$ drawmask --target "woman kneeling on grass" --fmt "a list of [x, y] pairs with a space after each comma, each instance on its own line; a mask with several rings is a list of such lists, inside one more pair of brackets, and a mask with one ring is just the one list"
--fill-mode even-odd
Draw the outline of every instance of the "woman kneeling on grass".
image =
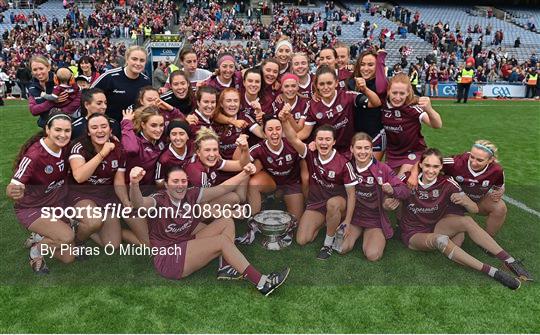
[[383, 256], [386, 240], [393, 236], [393, 230], [388, 217], [384, 209], [383, 202], [387, 196], [399, 199], [404, 199], [408, 197], [409, 191], [405, 184], [395, 175], [389, 166], [376, 160], [373, 156], [373, 144], [372, 139], [367, 133], [359, 132], [352, 138], [351, 145], [352, 158], [351, 163], [356, 183], [355, 187], [356, 203], [351, 224], [344, 226], [344, 238], [340, 253], [344, 254], [352, 250], [357, 240], [363, 235], [362, 249], [365, 256], [369, 261], [377, 261]]
[[[61, 209], [66, 209], [66, 203], [68, 192], [66, 182], [68, 175], [68, 170], [66, 163], [68, 152], [67, 148], [71, 135], [71, 118], [59, 110], [52, 109], [45, 122], [44, 130], [32, 137], [23, 144], [14, 164], [15, 172], [6, 191], [7, 196], [15, 201], [15, 214], [20, 224], [26, 229], [33, 233], [27, 241], [27, 245], [30, 249], [30, 265], [35, 274], [48, 274], [49, 270], [45, 262], [45, 257], [42, 253], [46, 245], [47, 250], [52, 252], [55, 258], [64, 263], [72, 263], [76, 254], [72, 254], [72, 246], [75, 236], [68, 219], [64, 217], [56, 219], [50, 216], [52, 207], [55, 213]], [[81, 220], [81, 227], [87, 227], [87, 220]], [[64, 250], [69, 246], [69, 251]]]
[[479, 213], [478, 205], [467, 196], [453, 179], [440, 174], [443, 167], [443, 157], [438, 149], [428, 149], [421, 155], [420, 166], [422, 172], [418, 178], [419, 188], [412, 192], [402, 208], [400, 226], [402, 233], [402, 240], [410, 249], [427, 251], [437, 249], [450, 259], [456, 262], [485, 273], [510, 289], [516, 289], [520, 287], [520, 280], [511, 276], [507, 273], [480, 261], [467, 253], [453, 242], [453, 238], [463, 233], [467, 233], [474, 242], [494, 255], [503, 262], [506, 267], [522, 280], [532, 280], [531, 275], [523, 267], [520, 261], [515, 259], [499, 246], [495, 240], [474, 221], [471, 217], [463, 215], [464, 209], [471, 213]]
[[142, 180], [146, 172], [141, 167], [134, 167], [130, 173], [130, 197], [135, 208], [143, 207], [147, 209], [153, 208], [161, 214], [148, 219], [150, 246], [162, 249], [173, 250], [165, 255], [155, 255], [154, 260], [154, 265], [156, 269], [163, 277], [171, 279], [179, 279], [184, 278], [203, 267], [216, 257], [220, 256], [220, 266], [218, 270], [218, 279], [235, 279], [246, 278], [255, 285], [261, 294], [268, 295], [285, 281], [289, 272], [289, 268], [266, 275], [260, 274], [247, 260], [234, 244], [235, 230], [233, 219], [223, 217], [215, 220], [208, 226], [195, 217], [196, 211], [192, 210], [195, 204], [212, 201], [214, 199], [234, 190], [238, 184], [247, 182], [248, 177], [255, 172], [255, 167], [252, 163], [244, 167], [243, 171], [219, 185], [211, 188], [188, 188], [188, 178], [186, 172], [179, 167], [172, 167], [167, 173], [165, 179], [165, 189], [148, 197], [143, 197], [138, 183]]

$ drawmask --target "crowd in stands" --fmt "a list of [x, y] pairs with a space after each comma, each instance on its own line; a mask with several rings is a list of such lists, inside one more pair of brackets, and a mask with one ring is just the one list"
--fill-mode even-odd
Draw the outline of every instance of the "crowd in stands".
[[145, 28], [150, 28], [152, 33], [163, 33], [167, 30], [170, 23], [176, 23], [178, 19], [176, 5], [171, 2], [160, 1], [149, 3], [130, 1], [123, 7], [116, 6], [114, 1], [107, 0], [96, 5], [95, 10], [87, 17], [81, 13], [77, 5], [66, 3], [68, 10], [65, 17], [59, 19], [55, 16], [49, 21], [45, 15], [39, 14], [39, 10], [34, 11], [28, 16], [22, 13], [11, 12], [9, 19], [16, 26], [12, 29], [4, 32], [0, 41], [1, 57], [0, 62], [1, 74], [9, 92], [10, 88], [22, 80], [16, 76], [18, 68], [27, 66], [31, 56], [35, 54], [41, 54], [50, 58], [57, 67], [77, 66], [82, 57], [91, 55], [93, 59], [93, 66], [98, 73], [123, 65], [123, 58], [126, 48], [126, 42], [112, 42], [111, 38], [136, 38], [137, 34], [143, 34]]
[[[17, 75], [17, 70], [26, 64], [33, 53], [49, 56], [57, 66], [76, 66], [82, 56], [92, 55], [95, 69], [99, 73], [123, 64], [122, 56], [126, 48], [125, 42], [113, 43], [112, 38], [132, 38], [138, 34], [146, 34], [147, 27], [153, 33], [165, 33], [170, 23], [180, 23], [179, 29], [198, 55], [200, 68], [212, 70], [216, 68], [218, 55], [228, 51], [233, 54], [239, 67], [248, 68], [271, 56], [271, 52], [280, 36], [287, 35], [296, 51], [305, 52], [314, 68], [321, 48], [334, 45], [340, 40], [342, 25], [355, 24], [360, 26], [361, 39], [350, 45], [350, 56], [353, 61], [362, 51], [374, 48], [385, 48], [388, 40], [406, 39], [408, 34], [415, 34], [432, 45], [433, 51], [421, 58], [410, 58], [413, 50], [404, 42], [399, 50], [400, 62], [388, 65], [388, 76], [402, 72], [410, 73], [417, 70], [420, 81], [453, 81], [465, 59], [473, 60], [475, 69], [475, 80], [481, 82], [494, 82], [499, 81], [522, 82], [530, 70], [540, 68], [536, 54], [532, 53], [529, 59], [519, 61], [503, 48], [504, 31], [494, 31], [490, 24], [484, 27], [478, 24], [461, 28], [459, 23], [451, 30], [449, 23], [426, 24], [421, 19], [421, 13], [397, 6], [390, 9], [366, 2], [365, 7], [350, 9], [338, 8], [333, 1], [326, 1], [324, 13], [312, 10], [302, 11], [298, 8], [274, 4], [271, 23], [265, 26], [261, 20], [261, 10], [254, 10], [242, 1], [236, 3], [232, 6], [225, 6], [218, 1], [186, 1], [185, 17], [180, 22], [178, 6], [172, 2], [159, 1], [154, 3], [129, 1], [123, 6], [116, 6], [114, 1], [107, 0], [97, 5], [92, 13], [87, 18], [74, 3], [67, 2], [63, 5], [68, 9], [65, 17], [48, 19], [37, 10], [27, 16], [21, 12], [12, 11], [6, 20], [16, 25], [14, 29], [4, 31], [1, 42], [1, 69], [0, 73], [8, 88], [21, 80]], [[384, 27], [375, 36], [376, 23], [371, 23], [369, 19], [362, 21], [366, 13], [391, 20], [398, 24], [398, 29], [394, 30]], [[220, 40], [240, 40], [240, 43], [224, 43]], [[470, 34], [483, 34], [474, 40]], [[513, 46], [520, 47], [519, 37]]]

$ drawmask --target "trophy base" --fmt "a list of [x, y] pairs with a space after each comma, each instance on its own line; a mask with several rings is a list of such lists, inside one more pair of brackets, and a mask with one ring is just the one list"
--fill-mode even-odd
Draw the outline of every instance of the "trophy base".
[[263, 239], [261, 243], [263, 247], [267, 250], [269, 250], [276, 251], [281, 250], [289, 246], [292, 242], [292, 238], [290, 238], [286, 233], [285, 235], [279, 236], [268, 236]]

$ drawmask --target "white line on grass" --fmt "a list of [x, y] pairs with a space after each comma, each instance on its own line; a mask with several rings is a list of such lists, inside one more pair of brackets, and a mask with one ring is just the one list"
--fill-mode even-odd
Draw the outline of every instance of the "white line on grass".
[[503, 195], [503, 200], [523, 210], [540, 218], [540, 212], [537, 211], [529, 207], [523, 203], [510, 197], [506, 195]]

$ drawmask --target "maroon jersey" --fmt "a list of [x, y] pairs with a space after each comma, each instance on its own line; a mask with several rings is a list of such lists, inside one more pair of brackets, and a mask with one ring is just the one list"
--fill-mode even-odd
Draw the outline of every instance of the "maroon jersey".
[[[75, 192], [76, 195], [88, 195], [92, 197], [96, 197], [102, 199], [110, 199], [115, 196], [114, 187], [114, 177], [117, 171], [121, 172], [126, 170], [126, 158], [119, 141], [114, 141], [115, 147], [102, 161], [88, 180], [82, 183], [78, 183], [71, 173], [69, 178], [70, 188], [70, 195]], [[70, 152], [69, 159], [82, 158], [87, 162], [96, 156], [88, 152], [84, 147], [81, 141], [76, 141], [73, 145]]]
[[68, 170], [66, 166], [66, 161], [68, 150], [63, 148], [58, 152], [54, 152], [45, 144], [43, 138], [29, 147], [20, 161], [17, 169], [10, 183], [21, 185], [25, 185], [25, 189], [23, 198], [14, 203], [15, 208], [32, 208], [48, 206], [63, 206], [64, 200], [67, 195], [67, 190], [66, 179], [68, 174]]
[[368, 101], [367, 96], [354, 92], [338, 90], [336, 95], [330, 104], [326, 104], [323, 100], [317, 101], [311, 100], [309, 109], [306, 115], [305, 125], [316, 126], [327, 124], [332, 125], [336, 131], [336, 143], [335, 147], [341, 154], [349, 152], [350, 144], [350, 140], [354, 134], [354, 116], [355, 106], [363, 106], [367, 108]]
[[190, 186], [207, 188], [210, 187], [218, 185], [218, 179], [220, 172], [223, 168], [226, 162], [220, 158], [219, 158], [214, 166], [210, 168], [203, 165], [199, 159], [197, 155], [194, 155], [190, 161], [185, 165], [185, 170], [187, 174]]
[[383, 183], [382, 177], [377, 178], [372, 172], [370, 168], [374, 161], [371, 161], [368, 166], [361, 168], [358, 167], [354, 159], [352, 159], [351, 163], [355, 177], [356, 182], [355, 190], [356, 198], [355, 213], [359, 213], [359, 218], [369, 221], [380, 221], [380, 203], [378, 187]]
[[147, 219], [148, 225], [150, 243], [152, 247], [164, 247], [168, 246], [191, 239], [192, 232], [200, 222], [198, 219], [193, 217], [193, 206], [199, 201], [201, 193], [200, 188], [192, 188], [187, 190], [185, 197], [181, 202], [172, 201], [166, 191], [161, 191], [150, 195], [155, 201], [155, 207], [158, 209], [164, 209], [158, 217]]
[[417, 190], [413, 190], [410, 197], [404, 203], [401, 213], [401, 225], [404, 231], [422, 230], [427, 227], [434, 227], [446, 214], [451, 213], [453, 208], [462, 207], [453, 204], [450, 199], [451, 194], [461, 192], [461, 188], [451, 177], [445, 176], [440, 176], [431, 184], [423, 184], [419, 175], [419, 184]]
[[248, 115], [243, 111], [239, 111], [234, 118], [235, 119], [247, 121], [248, 125], [246, 129], [238, 128], [232, 125], [228, 125], [216, 123], [213, 124], [213, 128], [219, 136], [219, 147], [221, 156], [225, 159], [232, 159], [235, 151], [237, 147], [236, 141], [241, 134], [245, 134], [252, 135], [245, 131], [247, 130], [251, 133], [258, 125], [255, 120]]
[[[61, 103], [57, 102], [54, 103], [54, 107], [61, 108], [65, 111], [63, 112], [70, 114], [74, 114], [77, 110], [79, 106], [74, 106], [72, 110], [67, 109], [66, 107], [79, 96], [80, 96], [80, 90], [77, 84], [68, 85], [66, 84], [61, 84], [53, 87], [52, 95], [57, 99], [62, 93], [67, 92], [68, 96], [67, 100]], [[81, 115], [77, 115], [77, 117], [79, 116]]]
[[280, 93], [279, 91], [273, 90], [271, 86], [265, 85], [264, 85], [260, 93], [260, 101], [262, 112], [266, 115], [273, 113], [272, 104]]
[[183, 155], [180, 155], [173, 149], [172, 144], [169, 144], [168, 148], [164, 150], [160, 156], [156, 165], [155, 180], [163, 180], [165, 177], [167, 172], [171, 167], [176, 166], [180, 166], [182, 169], [190, 161], [195, 151], [192, 144], [189, 140], [186, 144], [186, 150]]
[[326, 160], [322, 161], [317, 152], [309, 150], [306, 145], [305, 154], [305, 158], [310, 176], [309, 183], [309, 190], [308, 203], [317, 203], [324, 202], [335, 196], [345, 196], [345, 191], [344, 186], [351, 186], [355, 184], [354, 174], [351, 164], [340, 154], [334, 149], [330, 157]]
[[338, 89], [345, 90], [347, 89], [347, 81], [351, 78], [352, 74], [352, 72], [344, 68], [342, 69], [337, 70], [338, 84]]
[[283, 139], [281, 148], [279, 150], [275, 151], [270, 148], [266, 140], [262, 141], [254, 146], [250, 147], [250, 159], [252, 162], [258, 159], [261, 163], [263, 167], [273, 178], [277, 185], [290, 185], [300, 183], [300, 167], [299, 163], [301, 158], [297, 152], [287, 140]]
[[504, 187], [504, 174], [503, 169], [498, 163], [494, 162], [488, 165], [481, 171], [476, 172], [471, 167], [469, 162], [470, 152], [465, 153], [448, 158], [443, 158], [443, 169], [446, 174], [451, 176], [456, 180], [463, 190], [473, 201], [477, 202], [489, 192], [494, 187]]
[[[309, 109], [309, 100], [304, 98], [299, 97], [297, 96], [294, 103], [292, 105], [291, 113], [297, 122], [302, 118], [306, 118], [306, 114]], [[278, 103], [277, 101], [272, 102], [273, 115], [278, 118], [279, 113], [282, 109], [285, 104], [285, 102]]]
[[[164, 125], [165, 129], [167, 128], [169, 124], [172, 120], [177, 119], [184, 121], [185, 120], [185, 116], [178, 108], [174, 108], [172, 109], [174, 110], [170, 111], [160, 109], [161, 116], [162, 114], [164, 118]], [[166, 136], [165, 133], [164, 136]]]
[[139, 184], [143, 185], [154, 185], [154, 180], [156, 164], [165, 146], [165, 145], [161, 140], [153, 143], [147, 139], [142, 135], [135, 134], [132, 122], [128, 120], [121, 120], [122, 132], [122, 137], [121, 142], [126, 155], [126, 172], [125, 176], [126, 184], [129, 184], [129, 173], [133, 167], [138, 166], [144, 169], [147, 172]]
[[[240, 110], [243, 110], [245, 114], [249, 115], [251, 118], [256, 119], [256, 114], [254, 108], [252, 107], [245, 94], [245, 90], [244, 88], [241, 92]], [[254, 100], [260, 102], [260, 100], [258, 97]]]
[[212, 123], [213, 122], [196, 109], [193, 113], [193, 115], [197, 116], [198, 120], [199, 120], [197, 124], [191, 124], [189, 125], [191, 133], [195, 135], [202, 127], [205, 127], [213, 130]]
[[423, 136], [421, 133], [421, 120], [425, 113], [419, 105], [402, 106], [397, 108], [392, 107], [385, 101], [381, 110], [382, 116], [382, 122], [385, 130], [387, 142], [387, 152], [389, 156], [403, 156], [412, 153], [422, 151], [426, 149], [426, 144]]
[[214, 75], [207, 81], [206, 86], [212, 87], [214, 88], [220, 93], [225, 89], [230, 87], [235, 89], [240, 90], [240, 89], [242, 85], [242, 75], [241, 71], [235, 71], [230, 83], [226, 84], [220, 81], [218, 77]]
[[308, 99], [312, 99], [311, 98], [313, 94], [313, 88], [312, 88], [314, 75], [308, 74], [308, 79], [306, 83], [302, 85], [302, 84], [299, 83], [299, 89], [298, 93]]

